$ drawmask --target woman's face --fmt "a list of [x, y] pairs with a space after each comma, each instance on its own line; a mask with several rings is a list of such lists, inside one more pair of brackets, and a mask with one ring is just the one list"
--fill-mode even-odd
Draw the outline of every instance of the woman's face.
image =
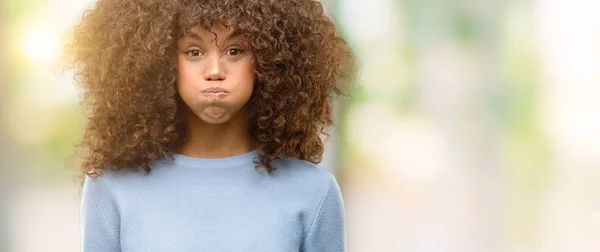
[[[178, 76], [177, 83], [179, 95], [192, 112], [203, 121], [212, 124], [218, 124], [226, 122], [235, 116], [246, 105], [252, 94], [254, 83], [254, 73], [255, 69], [252, 52], [245, 47], [232, 31], [219, 26], [214, 26], [210, 32], [198, 26], [192, 29], [193, 36], [185, 36], [178, 41]], [[218, 38], [215, 42], [215, 33]]]

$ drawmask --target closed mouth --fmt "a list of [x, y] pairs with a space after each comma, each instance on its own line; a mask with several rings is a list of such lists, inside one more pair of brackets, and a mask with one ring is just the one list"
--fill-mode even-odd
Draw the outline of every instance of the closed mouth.
[[203, 90], [202, 92], [205, 97], [212, 99], [220, 99], [228, 95], [229, 93], [228, 91], [222, 88], [214, 87]]
[[210, 87], [212, 88], [208, 88], [202, 91], [202, 93], [209, 94], [225, 94], [229, 93], [228, 91], [222, 88], [216, 87]]

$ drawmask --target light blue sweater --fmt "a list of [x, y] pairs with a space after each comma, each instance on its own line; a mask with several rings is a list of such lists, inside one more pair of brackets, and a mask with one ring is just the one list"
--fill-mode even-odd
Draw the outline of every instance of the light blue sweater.
[[194, 158], [176, 154], [173, 160], [159, 160], [151, 164], [152, 170], [147, 176], [144, 172], [120, 171], [105, 171], [103, 176], [95, 179], [86, 176], [81, 203], [82, 252], [152, 252], [156, 251], [175, 252], [334, 252], [346, 251], [345, 211], [341, 192], [335, 177], [329, 172], [319, 168], [308, 162], [289, 158], [272, 162], [279, 169], [270, 175], [263, 166], [260, 173], [254, 169], [253, 159], [258, 156], [255, 150], [245, 154], [225, 158], [211, 159]]

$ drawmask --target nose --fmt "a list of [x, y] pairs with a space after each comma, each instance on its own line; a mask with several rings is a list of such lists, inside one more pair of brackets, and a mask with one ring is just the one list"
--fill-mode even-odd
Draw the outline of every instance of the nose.
[[205, 71], [205, 80], [209, 81], [220, 80], [224, 80], [225, 78], [225, 70], [218, 57], [212, 57], [208, 60], [207, 65]]

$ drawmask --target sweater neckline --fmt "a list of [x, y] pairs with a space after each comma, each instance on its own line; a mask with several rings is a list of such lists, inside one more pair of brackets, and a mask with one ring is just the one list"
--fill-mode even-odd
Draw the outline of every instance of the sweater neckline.
[[192, 157], [176, 153], [173, 153], [173, 161], [178, 164], [185, 166], [202, 168], [221, 167], [235, 166], [254, 162], [255, 158], [259, 157], [258, 156], [258, 150], [256, 149], [249, 152], [237, 155], [221, 158], [202, 158]]

